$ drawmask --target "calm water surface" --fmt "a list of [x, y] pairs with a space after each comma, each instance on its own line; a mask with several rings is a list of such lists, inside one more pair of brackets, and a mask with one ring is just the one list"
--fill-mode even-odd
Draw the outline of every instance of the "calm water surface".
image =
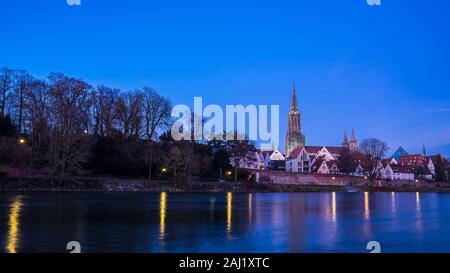
[[380, 241], [383, 252], [450, 252], [450, 195], [433, 193], [255, 193], [245, 194], [235, 193], [187, 194], [163, 193], [159, 194], [143, 193], [0, 193], [0, 252], [67, 252], [66, 245], [68, 241], [80, 241], [83, 252], [285, 252], [367, 252], [366, 246], [369, 241]]

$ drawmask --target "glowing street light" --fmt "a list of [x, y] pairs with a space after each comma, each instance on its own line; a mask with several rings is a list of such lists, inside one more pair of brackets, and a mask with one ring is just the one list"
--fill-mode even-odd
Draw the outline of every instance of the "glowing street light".
[[229, 176], [233, 175], [232, 174], [232, 172], [231, 171], [227, 171], [227, 173], [225, 173]]
[[26, 142], [24, 138], [20, 138], [19, 141], [20, 144], [22, 145], [26, 143]]
[[166, 168], [162, 168], [161, 171], [163, 173], [167, 173], [168, 171], [168, 169]]

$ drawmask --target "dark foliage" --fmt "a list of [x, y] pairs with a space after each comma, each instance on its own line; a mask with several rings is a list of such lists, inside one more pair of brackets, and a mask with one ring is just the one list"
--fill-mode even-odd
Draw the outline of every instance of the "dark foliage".
[[12, 137], [16, 136], [17, 132], [16, 126], [13, 123], [10, 117], [11, 116], [7, 116], [3, 117], [0, 115], [0, 136], [11, 137]]

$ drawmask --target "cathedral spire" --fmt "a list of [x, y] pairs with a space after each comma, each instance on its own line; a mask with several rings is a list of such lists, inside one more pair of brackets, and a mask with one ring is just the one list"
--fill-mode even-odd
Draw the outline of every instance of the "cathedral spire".
[[301, 127], [301, 114], [298, 108], [295, 83], [294, 81], [292, 92], [292, 99], [289, 113], [288, 114], [288, 128], [286, 137], [285, 148], [285, 152], [287, 157], [289, 157], [292, 151], [297, 148], [305, 145], [305, 136], [302, 132]]
[[350, 142], [352, 143], [356, 143], [357, 142], [356, 137], [356, 135], [354, 129], [352, 129], [352, 133]]
[[293, 83], [292, 98], [290, 110], [292, 112], [297, 112], [298, 110], [297, 100], [296, 95], [296, 87], [295, 82]]
[[355, 152], [358, 150], [358, 145], [355, 132], [353, 128], [352, 131], [352, 132], [350, 140], [349, 147], [350, 151]]
[[347, 148], [349, 147], [349, 143], [347, 135], [347, 131], [345, 129], [344, 135], [344, 139], [342, 145], [342, 147]]

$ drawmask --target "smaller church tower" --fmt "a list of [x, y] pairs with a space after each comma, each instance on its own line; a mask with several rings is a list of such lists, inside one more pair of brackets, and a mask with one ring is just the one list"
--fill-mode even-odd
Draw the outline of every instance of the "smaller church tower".
[[343, 148], [345, 148], [349, 149], [349, 143], [347, 135], [347, 131], [345, 131], [344, 134], [344, 139], [342, 145]]
[[354, 152], [358, 151], [358, 145], [355, 132], [353, 128], [352, 131], [350, 142], [349, 145], [349, 149]]

